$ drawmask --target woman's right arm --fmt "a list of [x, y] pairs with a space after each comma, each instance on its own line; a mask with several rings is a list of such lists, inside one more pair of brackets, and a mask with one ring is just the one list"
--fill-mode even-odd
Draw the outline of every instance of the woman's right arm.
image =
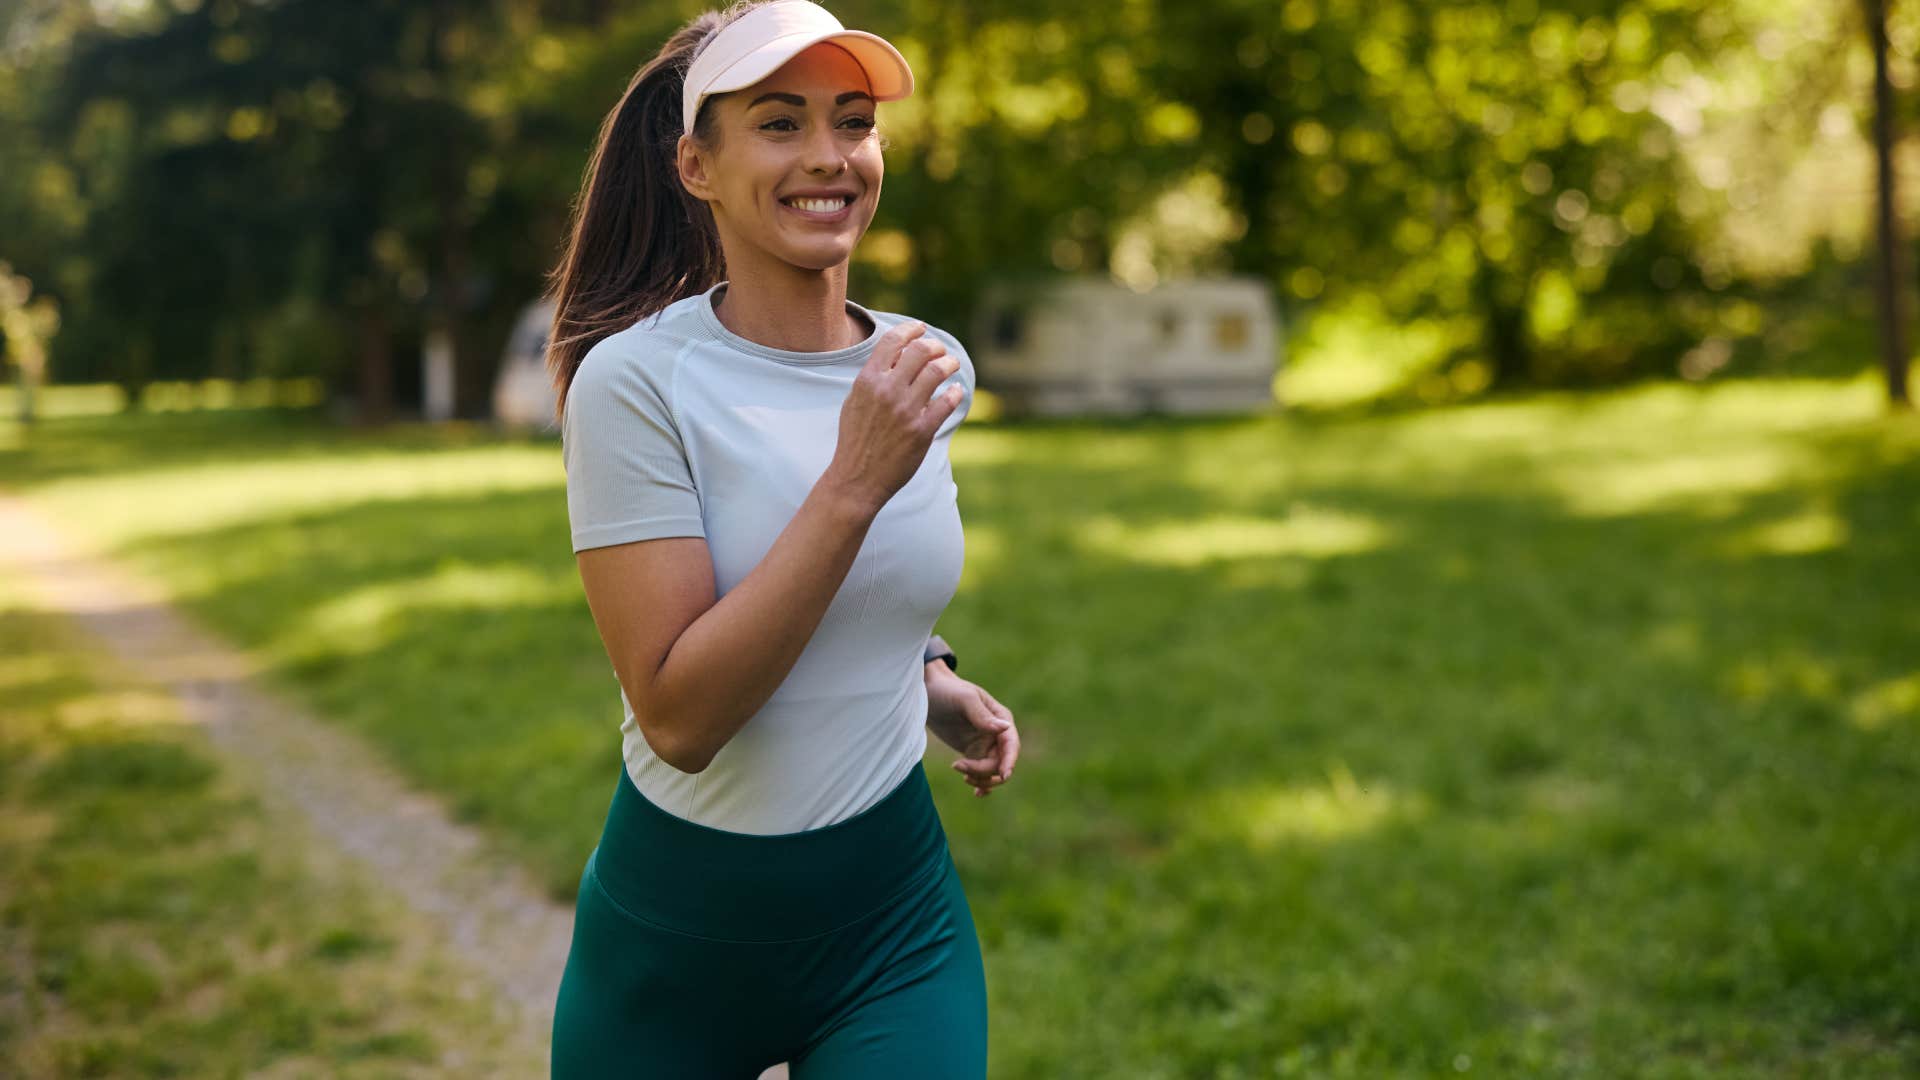
[[619, 680], [649, 746], [668, 764], [686, 773], [700, 773], [784, 682], [838, 592], [878, 511], [920, 466], [938, 428], [958, 405], [961, 396], [953, 391], [929, 402], [933, 389], [955, 371], [959, 364], [916, 321], [889, 329], [857, 378], [842, 409], [836, 455], [761, 561], [724, 597], [718, 598], [707, 540], [699, 537], [668, 537], [580, 550], [576, 555], [589, 607]]

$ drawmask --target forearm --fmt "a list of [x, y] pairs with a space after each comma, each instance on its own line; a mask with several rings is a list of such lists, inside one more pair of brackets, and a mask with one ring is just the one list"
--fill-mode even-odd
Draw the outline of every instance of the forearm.
[[683, 770], [700, 772], [763, 706], [790, 673], [849, 572], [879, 508], [823, 476], [754, 570], [680, 634], [656, 674], [652, 699], [658, 714], [674, 718], [670, 737]]
[[928, 692], [928, 709], [926, 723], [929, 728], [945, 721], [948, 701], [941, 684], [949, 680], [960, 680], [955, 668], [944, 659], [938, 656], [923, 663], [923, 680]]

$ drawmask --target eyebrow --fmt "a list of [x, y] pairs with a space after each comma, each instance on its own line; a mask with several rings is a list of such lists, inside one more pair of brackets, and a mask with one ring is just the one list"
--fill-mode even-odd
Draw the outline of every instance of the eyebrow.
[[[768, 92], [754, 99], [746, 108], [751, 109], [764, 101], [775, 100], [802, 107], [806, 106], [806, 99], [800, 95], [782, 92]], [[872, 103], [873, 99], [867, 92], [855, 90], [840, 94], [834, 100], [835, 105], [842, 105], [857, 98], [863, 98]]]

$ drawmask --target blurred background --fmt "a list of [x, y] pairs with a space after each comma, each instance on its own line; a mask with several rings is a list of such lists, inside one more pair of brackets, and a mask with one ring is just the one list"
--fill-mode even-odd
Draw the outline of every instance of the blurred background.
[[[850, 297], [954, 330], [979, 362], [982, 393], [952, 449], [967, 535], [967, 574], [939, 631], [1020, 722], [1026, 746], [1016, 780], [987, 800], [934, 784], [987, 954], [994, 1076], [1889, 1075], [1920, 1073], [1920, 572], [1920, 427], [1909, 407], [1920, 8], [1875, 0], [1023, 0], [836, 0], [834, 14], [899, 46], [919, 86], [877, 114], [891, 142], [880, 212], [852, 260]], [[514, 376], [546, 330], [538, 304], [598, 127], [633, 73], [700, 4], [587, 0], [0, 0], [0, 496], [68, 535], [74, 552], [138, 571], [325, 721], [356, 735], [569, 905], [618, 767], [619, 698], [568, 551], [562, 470], [541, 374]], [[278, 867], [239, 768], [213, 755], [164, 694], [141, 689], [31, 585], [47, 566], [15, 557], [0, 580], [0, 919], [0, 1055], [30, 1075], [474, 1075], [472, 1001], [445, 1001], [397, 913], [346, 916], [312, 871]], [[1214, 304], [1193, 334], [1143, 313]], [[1077, 386], [1049, 399], [1022, 379]]]
[[[1302, 405], [1401, 394], [1432, 403], [1523, 387], [1588, 387], [1632, 380], [1855, 372], [1872, 357], [1875, 169], [1872, 49], [1861, 4], [1757, 0], [1572, 4], [1226, 0], [1177, 4], [1126, 1], [1109, 5], [840, 3], [842, 22], [881, 26], [923, 76], [920, 91], [879, 114], [892, 142], [880, 213], [853, 261], [850, 293], [869, 305], [963, 328], [995, 282], [1090, 274], [1140, 291], [1182, 276], [1244, 274], [1268, 283], [1298, 360], [1279, 397]], [[17, 306], [47, 313], [8, 321], [13, 363], [44, 363], [50, 381], [114, 383], [138, 406], [154, 381], [307, 377], [348, 415], [375, 419], [426, 407], [423, 358], [436, 342], [451, 353], [451, 414], [484, 417], [513, 321], [553, 266], [596, 128], [639, 63], [694, 9], [685, 4], [575, 2], [404, 3], [8, 0], [0, 97], [0, 223]], [[1920, 19], [1897, 4], [1886, 29], [1896, 112], [1910, 95]]]

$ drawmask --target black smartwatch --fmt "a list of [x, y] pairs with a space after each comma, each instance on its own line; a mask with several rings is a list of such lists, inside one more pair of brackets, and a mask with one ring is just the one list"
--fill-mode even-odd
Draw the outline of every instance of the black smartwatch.
[[944, 661], [951, 669], [957, 671], [957, 657], [953, 650], [948, 646], [944, 639], [937, 635], [933, 635], [927, 641], [923, 655], [923, 663], [930, 663], [937, 659]]

